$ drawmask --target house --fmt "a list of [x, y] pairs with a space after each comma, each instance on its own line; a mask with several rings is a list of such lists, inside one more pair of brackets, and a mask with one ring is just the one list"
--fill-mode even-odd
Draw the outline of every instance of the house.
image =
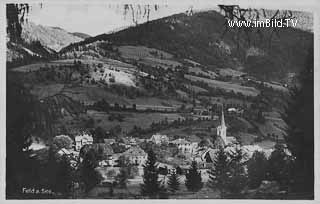
[[124, 144], [126, 148], [131, 148], [129, 147], [133, 146], [137, 145], [140, 141], [139, 139], [131, 137], [122, 137], [121, 139], [121, 143], [122, 143]]
[[116, 160], [113, 155], [108, 155], [108, 156], [99, 162], [99, 166], [103, 166], [105, 167], [107, 166], [112, 167], [116, 165]]
[[140, 166], [144, 164], [147, 159], [147, 153], [142, 149], [138, 146], [133, 146], [124, 152], [120, 154], [122, 155], [120, 156], [124, 156], [124, 157], [129, 159], [130, 163], [136, 165]]
[[89, 144], [93, 144], [93, 137], [90, 135], [86, 133], [82, 133], [81, 135], [75, 136], [75, 149], [76, 151], [80, 151], [80, 150], [84, 145]]
[[231, 114], [236, 115], [242, 115], [244, 112], [244, 110], [242, 109], [231, 107], [232, 108], [228, 108], [227, 111], [229, 115], [233, 115]]
[[150, 139], [150, 141], [156, 144], [165, 144], [169, 143], [169, 138], [165, 135], [158, 134], [154, 134]]
[[209, 120], [213, 119], [213, 115], [212, 115], [210, 110], [205, 108], [194, 108], [192, 112], [194, 120], [195, 119]]
[[169, 142], [172, 144], [173, 144], [177, 145], [178, 149], [183, 153], [194, 153], [197, 147], [198, 147], [198, 143], [196, 142], [190, 142], [185, 139], [180, 138], [172, 141]]

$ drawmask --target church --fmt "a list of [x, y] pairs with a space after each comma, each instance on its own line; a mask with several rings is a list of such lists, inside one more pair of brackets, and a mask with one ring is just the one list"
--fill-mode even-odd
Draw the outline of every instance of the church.
[[226, 146], [227, 143], [227, 138], [226, 136], [227, 128], [225, 124], [224, 115], [223, 108], [222, 110], [221, 118], [221, 122], [220, 124], [217, 128], [217, 136], [221, 138]]
[[229, 144], [235, 143], [237, 142], [235, 138], [233, 137], [227, 137], [227, 127], [225, 123], [224, 112], [222, 107], [221, 118], [220, 124], [216, 129], [217, 140], [223, 141], [223, 146], [225, 146]]

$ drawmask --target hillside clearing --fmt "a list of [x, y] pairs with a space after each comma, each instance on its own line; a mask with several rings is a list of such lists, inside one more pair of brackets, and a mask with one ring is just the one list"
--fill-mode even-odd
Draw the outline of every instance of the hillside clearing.
[[186, 74], [185, 77], [186, 78], [192, 81], [201, 81], [206, 83], [211, 87], [215, 88], [219, 88], [224, 89], [228, 91], [232, 91], [240, 93], [247, 96], [257, 96], [259, 93], [260, 92], [256, 89], [252, 87], [248, 87], [239, 85], [240, 84], [235, 84], [228, 82], [219, 81], [211, 79], [204, 78]]

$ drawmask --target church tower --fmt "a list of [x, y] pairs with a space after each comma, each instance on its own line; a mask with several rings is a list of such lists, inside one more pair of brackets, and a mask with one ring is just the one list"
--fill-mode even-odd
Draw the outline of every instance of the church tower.
[[227, 128], [225, 124], [224, 116], [223, 107], [222, 109], [221, 119], [221, 123], [217, 128], [217, 136], [220, 137], [221, 137], [221, 138], [224, 142], [224, 144], [227, 144], [226, 134]]

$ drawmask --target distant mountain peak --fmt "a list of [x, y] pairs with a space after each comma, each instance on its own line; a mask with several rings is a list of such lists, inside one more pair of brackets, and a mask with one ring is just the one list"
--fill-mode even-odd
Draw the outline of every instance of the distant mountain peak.
[[23, 28], [22, 33], [22, 38], [23, 38], [25, 42], [29, 43], [33, 41], [39, 41], [42, 45], [52, 49], [56, 51], [58, 51], [69, 44], [81, 41], [84, 39], [75, 35], [71, 34], [65, 30], [59, 27], [52, 27], [40, 25], [36, 25], [35, 23], [29, 21], [28, 23], [24, 23], [22, 27]]

